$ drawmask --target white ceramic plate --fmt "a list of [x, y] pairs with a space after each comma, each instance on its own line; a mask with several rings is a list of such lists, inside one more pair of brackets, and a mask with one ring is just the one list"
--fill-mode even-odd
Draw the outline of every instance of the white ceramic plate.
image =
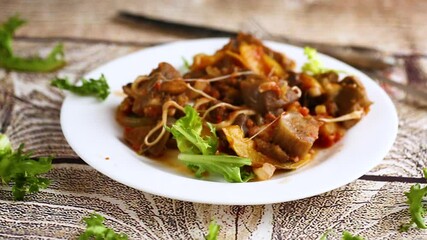
[[[102, 173], [119, 182], [129, 186], [149, 193], [180, 200], [213, 204], [244, 205], [265, 204], [290, 201], [317, 195], [337, 188], [355, 180], [379, 163], [390, 149], [396, 136], [398, 119], [394, 105], [385, 92], [375, 83], [364, 74], [350, 66], [330, 57], [320, 54], [321, 61], [329, 68], [343, 70], [360, 78], [366, 89], [370, 100], [374, 101], [369, 114], [348, 132], [342, 140], [335, 146], [318, 154], [315, 159], [302, 168], [294, 171], [277, 174], [271, 180], [259, 182], [239, 183], [216, 182], [197, 179], [172, 170], [134, 152], [122, 142], [122, 128], [115, 122], [114, 113], [123, 98], [119, 93], [123, 85], [133, 81], [139, 75], [147, 74], [161, 62], [168, 62], [178, 68], [183, 65], [182, 57], [189, 60], [197, 53], [213, 53], [224, 45], [229, 39], [203, 39], [199, 40], [183, 41], [150, 48], [123, 57], [106, 64], [88, 74], [87, 78], [98, 78], [101, 74], [105, 75], [113, 93], [104, 102], [100, 102], [93, 98], [68, 95], [63, 104], [61, 112], [61, 123], [64, 135], [72, 148], [83, 160]], [[306, 59], [301, 48], [273, 42], [265, 42], [266, 45], [277, 51], [282, 52], [296, 61], [298, 70]]]

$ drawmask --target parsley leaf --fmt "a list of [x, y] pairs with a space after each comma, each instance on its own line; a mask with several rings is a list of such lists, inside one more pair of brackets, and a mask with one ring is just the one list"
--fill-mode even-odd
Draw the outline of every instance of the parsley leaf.
[[226, 181], [231, 182], [245, 182], [252, 178], [253, 174], [247, 171], [242, 167], [246, 165], [251, 165], [251, 159], [227, 155], [216, 155], [218, 144], [218, 138], [216, 135], [216, 129], [209, 123], [205, 123], [210, 131], [206, 135], [202, 136], [203, 129], [203, 123], [196, 110], [188, 105], [184, 108], [185, 116], [179, 119], [169, 128], [165, 126], [167, 130], [171, 132], [177, 142], [177, 146], [181, 153], [178, 155], [178, 159], [186, 164], [191, 169], [195, 172], [196, 177], [201, 178], [204, 173], [207, 172], [218, 174], [223, 176]]
[[0, 176], [2, 184], [14, 184], [12, 188], [12, 193], [15, 200], [23, 200], [25, 195], [39, 192], [40, 189], [45, 189], [50, 183], [50, 179], [38, 177], [38, 175], [50, 171], [52, 159], [47, 157], [42, 157], [37, 160], [31, 159], [31, 153], [27, 154], [23, 153], [23, 144], [20, 145], [16, 152], [13, 151], [9, 140], [6, 135], [0, 133]]
[[113, 230], [109, 228], [106, 227], [103, 222], [104, 222], [105, 218], [99, 214], [93, 213], [88, 217], [83, 218], [83, 220], [86, 224], [86, 230], [79, 236], [79, 240], [87, 240], [91, 239], [102, 240], [106, 239], [107, 240], [127, 240], [128, 236], [122, 233], [117, 233]]
[[48, 72], [56, 70], [64, 66], [65, 64], [63, 48], [63, 44], [57, 44], [51, 51], [46, 58], [42, 58], [38, 56], [31, 57], [25, 58], [14, 55], [12, 47], [13, 37], [14, 33], [18, 28], [26, 23], [26, 21], [22, 19], [17, 15], [15, 15], [7, 20], [4, 24], [0, 26], [0, 67], [4, 68], [8, 70], [24, 71], [35, 72]]
[[209, 230], [208, 235], [205, 236], [205, 240], [216, 240], [220, 230], [220, 226], [213, 220], [212, 220], [209, 225]]
[[[407, 224], [402, 225], [400, 229], [402, 231], [406, 231], [415, 223], [418, 228], [425, 229], [427, 228], [424, 217], [425, 213], [425, 210], [422, 202], [424, 197], [427, 195], [427, 186], [421, 189], [421, 185], [417, 183], [417, 184], [411, 186], [410, 191], [404, 193], [407, 198], [407, 202], [409, 205], [409, 210], [411, 217], [411, 221]], [[423, 173], [427, 181], [427, 168], [423, 168]]]
[[105, 100], [110, 93], [110, 88], [103, 73], [99, 79], [91, 79], [87, 80], [85, 79], [81, 79], [82, 85], [78, 86], [73, 85], [67, 78], [56, 78], [51, 81], [51, 86], [57, 87], [61, 89], [68, 90], [76, 94], [84, 96], [94, 96], [101, 100]]

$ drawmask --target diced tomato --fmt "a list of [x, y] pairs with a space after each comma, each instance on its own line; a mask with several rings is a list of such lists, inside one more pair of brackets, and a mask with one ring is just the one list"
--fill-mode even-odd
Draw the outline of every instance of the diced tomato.
[[301, 107], [299, 110], [300, 113], [304, 116], [308, 116], [309, 114], [309, 109], [306, 107]]

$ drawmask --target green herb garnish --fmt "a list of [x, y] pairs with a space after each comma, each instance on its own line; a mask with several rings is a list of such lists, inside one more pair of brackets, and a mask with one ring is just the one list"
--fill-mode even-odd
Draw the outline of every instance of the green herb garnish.
[[83, 218], [83, 220], [86, 224], [86, 230], [79, 236], [79, 240], [87, 240], [91, 239], [100, 240], [127, 240], [128, 236], [122, 233], [116, 233], [114, 230], [107, 227], [103, 223], [105, 219], [104, 217], [98, 214], [94, 213], [93, 213], [88, 217]]
[[302, 66], [302, 70], [304, 73], [308, 73], [314, 75], [316, 75], [332, 71], [338, 73], [344, 71], [339, 71], [331, 69], [325, 68], [322, 63], [319, 59], [316, 49], [309, 47], [305, 47], [304, 50], [304, 55], [308, 58], [308, 62], [307, 62]]
[[101, 100], [105, 100], [110, 93], [110, 89], [108, 84], [104, 75], [100, 75], [102, 76], [98, 79], [91, 79], [87, 80], [85, 79], [81, 79], [82, 85], [78, 86], [73, 85], [67, 78], [56, 78], [51, 81], [51, 85], [57, 87], [61, 89], [68, 90], [76, 94], [84, 96], [94, 96]]
[[11, 17], [4, 23], [0, 27], [0, 67], [4, 68], [8, 70], [24, 71], [35, 72], [48, 72], [56, 70], [64, 66], [66, 63], [64, 59], [63, 44], [57, 44], [51, 51], [46, 58], [42, 58], [38, 56], [31, 57], [25, 58], [14, 55], [12, 47], [13, 37], [15, 31], [20, 27], [26, 23], [26, 21], [22, 19], [18, 15]]
[[189, 70], [190, 70], [191, 65], [189, 61], [183, 57], [182, 58], [181, 56], [183, 65], [181, 70], [184, 72], [188, 71]]
[[23, 144], [20, 145], [16, 152], [13, 151], [9, 140], [6, 135], [0, 133], [0, 177], [3, 184], [13, 184], [12, 193], [15, 200], [23, 200], [25, 195], [39, 192], [40, 189], [45, 189], [50, 183], [50, 179], [38, 177], [39, 174], [47, 173], [52, 167], [51, 163], [52, 159], [48, 157], [42, 157], [37, 160], [31, 159], [31, 153], [27, 154], [23, 153]]
[[251, 160], [247, 158], [237, 157], [239, 156], [223, 155], [204, 155], [184, 154], [182, 153], [178, 155], [178, 159], [183, 162], [192, 169], [195, 173], [195, 177], [201, 178], [205, 172], [217, 173], [223, 176], [226, 181], [231, 182], [246, 182], [254, 176], [249, 172], [244, 170], [242, 167], [246, 165], [251, 166]]
[[171, 128], [166, 127], [166, 129], [172, 133], [177, 142], [178, 149], [180, 150], [181, 154], [179, 154], [178, 159], [185, 163], [187, 166], [195, 172], [196, 177], [201, 177], [206, 172], [214, 173], [222, 175], [227, 182], [246, 182], [254, 176], [252, 174], [241, 167], [246, 165], [251, 166], [251, 160], [247, 158], [243, 158], [235, 156], [225, 155], [216, 155], [218, 144], [218, 139], [215, 128], [209, 123], [205, 123], [209, 131], [206, 135], [202, 136], [203, 128], [203, 123], [196, 110], [188, 105], [184, 108], [185, 116], [179, 119], [173, 124]]
[[[423, 204], [423, 199], [427, 194], [427, 186], [421, 189], [421, 185], [417, 183], [416, 185], [411, 186], [410, 191], [404, 193], [407, 198], [407, 202], [409, 205], [409, 210], [411, 217], [411, 218], [410, 222], [401, 226], [400, 230], [402, 231], [406, 231], [415, 223], [416, 227], [420, 228], [421, 229], [425, 229], [427, 228], [424, 217], [425, 215], [425, 210]], [[427, 181], [427, 168], [423, 168], [423, 173]]]
[[215, 129], [211, 124], [207, 123], [207, 125], [210, 131], [210, 134], [202, 137], [203, 124], [202, 120], [199, 116], [197, 111], [193, 108], [188, 105], [184, 107], [185, 115], [186, 116], [179, 118], [171, 128], [167, 128], [173, 135], [177, 142], [178, 148], [181, 153], [211, 155], [215, 154], [217, 149], [218, 144], [218, 140]]
[[213, 220], [212, 220], [209, 225], [209, 228], [208, 235], [205, 236], [205, 240], [216, 240], [220, 230], [220, 226]]
[[364, 240], [364, 238], [358, 235], [353, 235], [349, 232], [348, 231], [344, 231], [342, 236], [342, 240]]

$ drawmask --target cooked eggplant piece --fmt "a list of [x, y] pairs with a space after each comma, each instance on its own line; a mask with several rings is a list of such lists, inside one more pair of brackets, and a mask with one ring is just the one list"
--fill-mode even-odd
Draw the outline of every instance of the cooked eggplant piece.
[[273, 140], [274, 143], [279, 145], [288, 155], [296, 161], [303, 158], [308, 152], [311, 148], [314, 142], [318, 137], [319, 127], [322, 124], [310, 116], [304, 116], [297, 112], [290, 112], [281, 117], [275, 129]]
[[[358, 110], [362, 110], [366, 113], [369, 109], [371, 103], [368, 99], [364, 88], [360, 82], [353, 76], [349, 76], [340, 81], [341, 88], [334, 100], [337, 106], [337, 116], [344, 115]], [[359, 121], [359, 119], [354, 119], [356, 120], [351, 120], [343, 122], [343, 127], [349, 128]]]
[[151, 72], [150, 76], [154, 76], [157, 74], [158, 74], [164, 77], [165, 79], [170, 80], [180, 78], [181, 76], [180, 72], [173, 67], [173, 66], [168, 63], [164, 62], [160, 62], [162, 63], [159, 63], [158, 67]]
[[238, 125], [242, 130], [245, 136], [248, 131], [247, 122], [247, 121], [249, 118], [250, 117], [244, 114], [239, 114], [236, 118], [234, 122], [233, 121], [233, 125]]
[[125, 93], [129, 95], [133, 92], [133, 101], [132, 112], [139, 116], [144, 116], [154, 118], [160, 117], [162, 110], [162, 104], [168, 96], [176, 96], [185, 92], [187, 88], [186, 83], [182, 80], [179, 72], [168, 63], [160, 63], [157, 68], [152, 71], [149, 76], [140, 76], [132, 85], [127, 85], [123, 88]]
[[279, 145], [273, 144], [258, 138], [254, 138], [255, 145], [255, 149], [260, 152], [267, 156], [280, 162], [286, 162], [290, 160], [290, 158]]
[[[252, 76], [240, 82], [241, 95], [242, 95], [245, 105], [253, 109], [257, 112], [263, 115], [270, 112], [277, 115], [283, 112], [283, 108], [288, 104], [297, 100], [299, 96], [297, 96], [295, 92], [292, 91], [292, 89], [286, 86], [286, 92], [282, 92], [283, 85], [280, 85], [280, 82], [272, 81], [266, 79], [260, 76]], [[275, 87], [271, 87], [271, 89], [265, 89], [262, 87], [269, 84], [277, 86]]]
[[144, 126], [138, 127], [125, 129], [124, 134], [124, 140], [136, 151], [141, 154], [152, 156], [159, 156], [163, 154], [163, 152], [166, 148], [166, 144], [170, 137], [170, 133], [168, 132], [165, 133], [159, 142], [152, 146], [147, 146], [143, 143], [145, 138], [149, 132], [153, 127], [152, 125], [148, 126]]

